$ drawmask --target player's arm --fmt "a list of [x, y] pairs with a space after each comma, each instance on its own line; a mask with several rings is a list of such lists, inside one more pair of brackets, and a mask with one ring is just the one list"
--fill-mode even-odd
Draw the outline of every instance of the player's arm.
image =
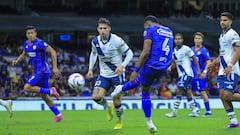
[[145, 39], [144, 42], [143, 49], [139, 57], [136, 65], [134, 69], [134, 71], [131, 75], [130, 80], [132, 83], [136, 78], [138, 74], [138, 73], [143, 65], [146, 61], [150, 53], [152, 42], [152, 40], [150, 39]]
[[238, 42], [236, 42], [234, 46], [234, 54], [232, 58], [231, 63], [227, 66], [229, 67], [225, 68], [225, 71], [224, 71], [227, 76], [230, 72], [231, 72], [232, 68], [236, 63], [238, 61], [239, 61], [240, 47], [240, 41]]
[[46, 49], [46, 53], [47, 52], [51, 54], [52, 63], [53, 67], [53, 73], [57, 76], [61, 75], [60, 74], [60, 72], [57, 67], [57, 59], [56, 52], [52, 47], [48, 45]]
[[93, 45], [92, 44], [92, 49], [90, 54], [89, 63], [89, 67], [87, 75], [87, 77], [92, 78], [93, 76], [93, 68], [97, 60], [97, 53]]
[[197, 75], [200, 76], [201, 74], [198, 61], [196, 57], [194, 56], [190, 57], [192, 58], [197, 69]]
[[176, 68], [176, 63], [174, 59], [172, 59], [172, 62], [168, 69], [169, 72], [173, 71], [171, 70], [175, 68]]
[[20, 62], [26, 57], [27, 53], [27, 52], [23, 50], [23, 51], [16, 60], [12, 61], [12, 66], [14, 66]]

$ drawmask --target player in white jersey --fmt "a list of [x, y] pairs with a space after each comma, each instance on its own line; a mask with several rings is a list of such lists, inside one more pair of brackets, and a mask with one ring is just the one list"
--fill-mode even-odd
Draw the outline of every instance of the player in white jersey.
[[[98, 25], [97, 29], [100, 34], [92, 40], [92, 48], [89, 61], [89, 69], [87, 75], [89, 78], [93, 78], [93, 67], [96, 62], [98, 57], [99, 62], [100, 74], [95, 84], [92, 96], [93, 100], [97, 103], [104, 106], [104, 107], [108, 108], [107, 119], [112, 121], [113, 115], [113, 110], [115, 106], [116, 113], [118, 120], [114, 128], [115, 129], [122, 129], [122, 119], [123, 109], [121, 106], [121, 100], [122, 96], [114, 97], [113, 100], [113, 104], [109, 104], [104, 97], [107, 92], [111, 88], [113, 88], [118, 85], [123, 83], [124, 77], [124, 69], [133, 57], [133, 53], [132, 51], [122, 38], [116, 35], [111, 33], [111, 28], [110, 21], [105, 18], [100, 18], [98, 21]], [[123, 62], [122, 58], [125, 53], [126, 56]]]
[[185, 45], [183, 45], [183, 37], [181, 33], [177, 33], [174, 37], [174, 42], [176, 46], [175, 46], [173, 54], [173, 61], [170, 67], [169, 66], [169, 70], [170, 72], [173, 68], [177, 67], [178, 75], [178, 90], [176, 96], [177, 94], [177, 99], [174, 103], [174, 107], [172, 112], [165, 114], [167, 118], [168, 117], [175, 117], [177, 116], [177, 112], [181, 103], [182, 97], [182, 93], [185, 92], [189, 103], [190, 108], [192, 112], [192, 113], [189, 114], [190, 117], [197, 117], [198, 115], [198, 109], [195, 104], [194, 99], [194, 97], [191, 90], [190, 91], [190, 86], [193, 76], [194, 76], [193, 73], [191, 65], [191, 59], [193, 59], [195, 65], [196, 65], [198, 77], [200, 75], [200, 71], [198, 62], [195, 56], [194, 57], [194, 53], [191, 49], [191, 48]]
[[230, 124], [225, 127], [227, 128], [233, 128], [240, 127], [233, 108], [232, 101], [240, 101], [240, 94], [238, 93], [233, 93], [237, 85], [239, 76], [240, 74], [239, 60], [240, 48], [240, 38], [238, 34], [235, 30], [231, 28], [231, 25], [233, 20], [233, 16], [231, 13], [227, 12], [223, 12], [220, 16], [220, 25], [222, 29], [222, 33], [219, 38], [220, 52], [220, 56], [216, 59], [215, 59], [211, 65], [211, 66], [215, 64], [220, 62], [219, 73], [218, 72], [217, 82], [221, 100], [225, 109], [226, 112], [230, 120]]

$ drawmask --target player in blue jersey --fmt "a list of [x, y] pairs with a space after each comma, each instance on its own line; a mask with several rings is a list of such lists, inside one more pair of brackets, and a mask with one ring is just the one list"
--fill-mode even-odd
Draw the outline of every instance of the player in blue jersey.
[[194, 39], [194, 46], [192, 47], [191, 48], [195, 54], [195, 56], [198, 60], [200, 70], [201, 74], [198, 78], [196, 66], [192, 60], [192, 67], [194, 75], [194, 77], [191, 84], [193, 92], [198, 93], [200, 92], [201, 97], [203, 98], [206, 111], [206, 113], [202, 116], [204, 116], [208, 117], [212, 115], [209, 102], [207, 92], [206, 94], [207, 84], [207, 78], [206, 78], [208, 66], [211, 62], [210, 63], [210, 58], [208, 50], [203, 45], [203, 40], [204, 36], [201, 32], [197, 32], [193, 35]]
[[0, 99], [0, 105], [4, 106], [8, 112], [9, 114], [10, 119], [12, 116], [12, 100], [4, 100]]
[[212, 66], [217, 63], [220, 63], [218, 75], [217, 80], [220, 97], [227, 115], [230, 120], [230, 124], [225, 127], [228, 128], [233, 128], [240, 127], [236, 116], [232, 102], [233, 101], [240, 101], [240, 94], [238, 93], [234, 93], [234, 91], [237, 85], [239, 76], [240, 74], [239, 59], [240, 49], [240, 38], [237, 32], [232, 28], [231, 27], [233, 20], [233, 16], [231, 13], [227, 12], [223, 12], [220, 16], [220, 24], [222, 31], [221, 35], [219, 37], [219, 46], [220, 44], [219, 52], [219, 56], [213, 61], [209, 67], [213, 67]]
[[171, 29], [167, 27], [158, 24], [158, 19], [154, 16], [149, 15], [145, 19], [144, 26], [145, 30], [143, 34], [144, 34], [144, 40], [143, 49], [136, 65], [130, 77], [130, 78], [129, 82], [124, 85], [121, 85], [117, 86], [113, 93], [110, 95], [114, 96], [118, 95], [117, 94], [130, 89], [138, 86], [140, 82], [142, 89], [142, 108], [147, 122], [147, 126], [150, 133], [154, 133], [158, 131], [156, 127], [152, 121], [151, 114], [152, 113], [151, 108], [151, 101], [150, 94], [151, 86], [155, 79], [167, 74], [167, 69], [171, 63], [172, 58], [173, 38], [173, 33]]
[[[132, 51], [123, 39], [115, 34], [111, 33], [111, 25], [109, 20], [105, 18], [100, 18], [98, 21], [98, 26], [97, 28], [99, 35], [95, 37], [92, 41], [92, 48], [89, 60], [89, 69], [87, 75], [89, 78], [93, 78], [93, 69], [98, 57], [99, 66], [100, 70], [100, 74], [95, 84], [92, 96], [93, 100], [98, 104], [108, 108], [107, 118], [109, 121], [113, 119], [113, 108], [115, 110], [118, 120], [113, 129], [122, 129], [122, 124], [123, 110], [121, 102], [122, 96], [117, 97], [113, 99], [113, 104], [109, 103], [104, 97], [107, 92], [112, 88], [114, 89], [116, 86], [123, 83], [125, 74], [124, 75], [125, 68], [132, 58], [134, 53]], [[126, 53], [126, 56], [123, 61], [122, 56]]]
[[195, 56], [194, 57], [194, 53], [191, 49], [191, 48], [183, 44], [183, 35], [180, 33], [176, 33], [174, 37], [175, 49], [174, 47], [173, 56], [173, 61], [171, 65], [168, 70], [171, 72], [172, 69], [176, 67], [177, 67], [178, 75], [178, 84], [177, 82], [178, 88], [180, 90], [178, 90], [176, 95], [177, 99], [174, 103], [174, 107], [172, 112], [164, 114], [167, 116], [165, 117], [176, 117], [177, 115], [178, 110], [182, 100], [182, 93], [184, 93], [186, 94], [189, 105], [192, 112], [192, 113], [188, 115], [191, 117], [197, 117], [198, 115], [198, 109], [195, 104], [194, 99], [194, 97], [191, 90], [190, 91], [190, 86], [193, 76], [193, 72], [191, 66], [191, 60], [193, 60], [195, 65], [196, 65], [197, 70], [197, 74], [198, 76], [200, 75], [200, 71], [198, 62]]
[[28, 40], [26, 42], [25, 40], [23, 51], [20, 56], [16, 60], [12, 61], [12, 65], [14, 66], [20, 62], [28, 55], [30, 59], [29, 59], [34, 69], [34, 74], [28, 81], [24, 86], [24, 90], [27, 92], [32, 92], [41, 94], [41, 97], [46, 103], [49, 107], [52, 112], [54, 113], [55, 117], [53, 121], [54, 122], [60, 122], [63, 118], [63, 116], [56, 106], [55, 106], [53, 101], [50, 97], [49, 95], [50, 95], [54, 96], [58, 101], [60, 97], [55, 87], [49, 88], [48, 79], [49, 81], [50, 75], [50, 70], [46, 60], [46, 52], [51, 54], [52, 61], [53, 67], [53, 72], [56, 76], [57, 78], [60, 74], [60, 73], [57, 67], [57, 62], [56, 53], [54, 49], [49, 45], [37, 37], [37, 31], [35, 27], [33, 26], [27, 26], [25, 30], [26, 30], [26, 36]]

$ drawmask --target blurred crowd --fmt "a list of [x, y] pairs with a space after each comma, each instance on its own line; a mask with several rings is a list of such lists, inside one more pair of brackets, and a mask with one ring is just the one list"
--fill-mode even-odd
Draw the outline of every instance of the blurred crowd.
[[[22, 45], [15, 44], [8, 44], [0, 47], [0, 91], [1, 97], [6, 98], [12, 98], [34, 96], [40, 96], [35, 93], [28, 93], [23, 90], [24, 85], [31, 76], [34, 70], [28, 60], [28, 58], [21, 62], [18, 66], [14, 67], [11, 66], [11, 61], [17, 58], [22, 51]], [[60, 94], [67, 97], [70, 96], [90, 96], [95, 83], [97, 77], [99, 73], [99, 69], [96, 63], [94, 71], [94, 78], [90, 79], [85, 77], [86, 85], [82, 89], [77, 91], [70, 88], [67, 83], [68, 77], [73, 73], [79, 73], [85, 76], [87, 72], [88, 68], [88, 61], [89, 51], [87, 50], [84, 52], [87, 54], [80, 54], [77, 52], [67, 51], [60, 48], [53, 47], [56, 49], [58, 61], [58, 67], [61, 72], [61, 77], [57, 78], [52, 75], [49, 81], [50, 86], [55, 86]], [[167, 77], [163, 77], [155, 82], [152, 86], [152, 96], [158, 97], [162, 99], [167, 99], [172, 98], [176, 95], [177, 85], [177, 71], [175, 70]], [[218, 66], [215, 66], [215, 69], [212, 69], [208, 74], [208, 87], [207, 92], [209, 96], [218, 96], [216, 77], [218, 70]], [[139, 55], [139, 52], [136, 51], [133, 59], [130, 63], [126, 69], [126, 79], [128, 80], [132, 70]], [[126, 96], [141, 96], [141, 88], [139, 87], [125, 93], [123, 94]], [[47, 60], [51, 69], [52, 65], [50, 55]], [[199, 92], [195, 92], [195, 95], [199, 95]], [[111, 90], [106, 94], [110, 95]]]

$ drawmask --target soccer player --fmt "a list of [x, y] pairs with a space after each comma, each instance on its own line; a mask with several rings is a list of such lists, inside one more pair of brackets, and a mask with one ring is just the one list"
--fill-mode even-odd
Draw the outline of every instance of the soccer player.
[[138, 59], [138, 61], [130, 77], [130, 78], [129, 82], [124, 85], [121, 85], [117, 86], [113, 93], [110, 95], [114, 96], [123, 91], [125, 91], [138, 86], [140, 82], [142, 89], [142, 108], [146, 119], [146, 123], [149, 131], [153, 133], [157, 132], [157, 129], [152, 120], [151, 115], [152, 112], [151, 107], [151, 101], [150, 94], [151, 86], [155, 79], [167, 74], [167, 69], [171, 63], [172, 58], [173, 38], [173, 33], [171, 29], [167, 27], [158, 24], [158, 19], [154, 16], [150, 15], [145, 18], [144, 25], [144, 38], [143, 49]]
[[12, 116], [12, 101], [10, 100], [4, 100], [0, 99], [0, 105], [4, 106], [8, 112], [9, 114], [10, 119]]
[[186, 93], [187, 99], [189, 103], [190, 108], [192, 112], [192, 113], [188, 115], [191, 117], [197, 117], [198, 115], [198, 109], [195, 104], [194, 99], [194, 97], [191, 90], [190, 91], [190, 86], [193, 76], [193, 72], [191, 66], [191, 59], [193, 60], [195, 65], [196, 65], [197, 70], [197, 74], [198, 76], [200, 75], [200, 71], [197, 59], [196, 58], [194, 55], [194, 53], [191, 49], [191, 48], [185, 45], [183, 45], [183, 35], [180, 33], [176, 33], [174, 37], [174, 42], [176, 46], [175, 46], [173, 54], [173, 61], [171, 65], [168, 69], [171, 72], [172, 69], [176, 67], [177, 67], [178, 75], [178, 90], [176, 96], [177, 94], [177, 99], [174, 103], [174, 107], [172, 112], [165, 114], [168, 117], [175, 117], [177, 116], [177, 112], [181, 103], [182, 98], [182, 94], [183, 92]]
[[32, 64], [34, 68], [34, 74], [28, 81], [24, 86], [24, 90], [27, 92], [41, 93], [41, 97], [46, 103], [54, 114], [55, 116], [53, 122], [60, 122], [63, 118], [64, 117], [58, 109], [54, 104], [53, 100], [51, 99], [49, 95], [50, 95], [54, 96], [58, 101], [60, 97], [55, 87], [49, 88], [48, 79], [49, 81], [50, 76], [50, 72], [51, 72], [46, 60], [46, 52], [51, 54], [53, 68], [53, 72], [56, 76], [57, 78], [60, 74], [60, 73], [57, 67], [57, 63], [56, 54], [55, 50], [49, 45], [45, 42], [37, 37], [37, 31], [35, 27], [33, 26], [27, 26], [25, 30], [26, 32], [26, 36], [28, 40], [25, 41], [24, 46], [23, 52], [20, 55], [16, 60], [12, 61], [12, 65], [14, 66], [20, 62], [28, 55], [30, 59], [29, 59]]
[[198, 60], [199, 65], [201, 74], [198, 78], [196, 66], [192, 60], [192, 67], [194, 75], [194, 77], [191, 84], [192, 85], [192, 89], [195, 93], [200, 92], [201, 97], [203, 98], [206, 111], [206, 113], [202, 116], [208, 117], [212, 115], [209, 102], [207, 92], [206, 94], [207, 82], [207, 78], [206, 78], [208, 66], [211, 62], [210, 63], [210, 58], [208, 50], [203, 45], [203, 40], [204, 36], [201, 32], [197, 32], [193, 35], [194, 39], [194, 46], [190, 48], [192, 49], [192, 50], [195, 54], [195, 56]]
[[234, 91], [236, 87], [238, 82], [238, 78], [240, 74], [239, 60], [240, 48], [240, 38], [237, 32], [232, 28], [231, 27], [233, 20], [233, 15], [229, 12], [222, 12], [220, 16], [220, 24], [222, 31], [221, 35], [219, 37], [219, 43], [220, 47], [219, 52], [220, 52], [218, 57], [214, 60], [210, 66], [210, 67], [214, 65], [215, 64], [220, 62], [220, 65], [217, 79], [220, 96], [222, 102], [225, 110], [230, 120], [230, 124], [225, 127], [227, 128], [234, 128], [239, 127], [238, 118], [237, 120], [236, 116], [232, 102], [233, 101], [240, 101], [240, 94], [238, 93], [234, 93]]
[[[134, 53], [132, 51], [122, 38], [112, 33], [111, 32], [111, 25], [109, 20], [105, 18], [100, 18], [98, 21], [98, 25], [97, 30], [99, 35], [92, 40], [92, 48], [89, 60], [89, 69], [87, 75], [89, 78], [93, 78], [93, 68], [98, 57], [99, 62], [100, 74], [96, 82], [92, 95], [93, 100], [97, 103], [104, 106], [104, 107], [108, 108], [107, 118], [109, 121], [113, 119], [113, 109], [115, 108], [116, 113], [118, 120], [114, 128], [115, 129], [122, 129], [122, 121], [123, 109], [121, 106], [121, 101], [122, 97], [121, 95], [117, 97], [113, 98], [113, 104], [108, 103], [104, 97], [106, 93], [111, 89], [109, 88], [114, 88], [118, 85], [123, 83], [124, 79], [124, 72], [125, 68], [132, 58]], [[122, 55], [127, 54], [123, 62]]]

